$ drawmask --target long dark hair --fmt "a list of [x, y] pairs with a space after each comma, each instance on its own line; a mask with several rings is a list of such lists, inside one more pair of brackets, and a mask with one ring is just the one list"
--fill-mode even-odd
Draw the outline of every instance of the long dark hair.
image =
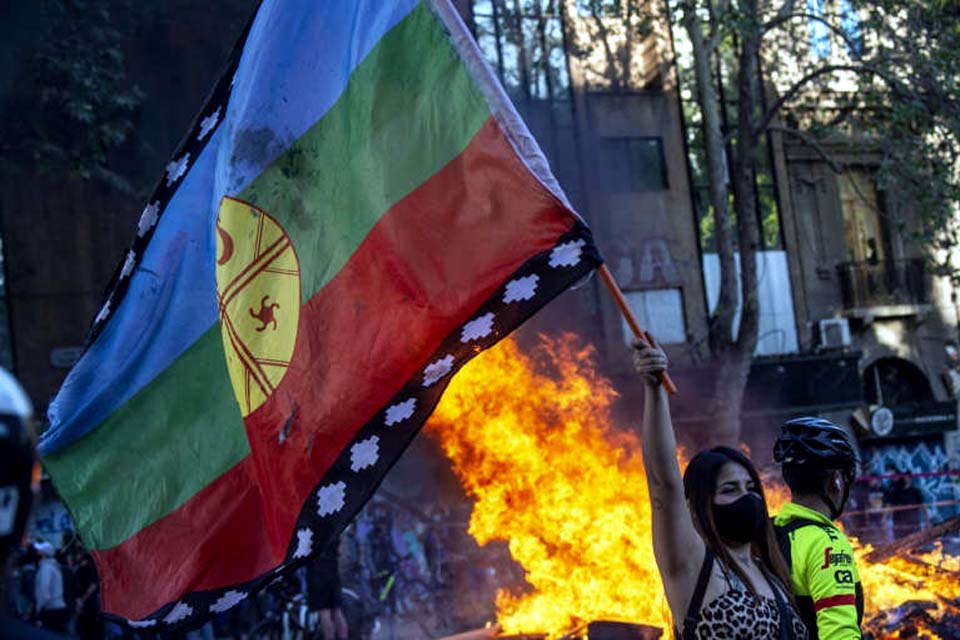
[[778, 579], [788, 594], [792, 594], [792, 583], [790, 571], [778, 546], [768, 512], [764, 490], [758, 474], [750, 460], [743, 453], [728, 447], [717, 447], [698, 453], [688, 464], [683, 477], [685, 495], [688, 501], [693, 521], [705, 544], [719, 559], [727, 569], [732, 570], [755, 597], [759, 594], [722, 542], [713, 517], [712, 504], [721, 468], [730, 461], [740, 465], [749, 473], [763, 504], [764, 518], [762, 534], [751, 545], [752, 555], [761, 561], [764, 569]]

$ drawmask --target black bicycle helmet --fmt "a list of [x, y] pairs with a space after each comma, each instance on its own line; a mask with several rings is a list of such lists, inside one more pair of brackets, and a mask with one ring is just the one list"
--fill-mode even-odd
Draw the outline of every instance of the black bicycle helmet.
[[832, 469], [846, 469], [856, 467], [859, 461], [856, 452], [850, 443], [845, 432], [840, 427], [826, 419], [806, 416], [789, 420], [782, 425], [780, 434], [774, 446], [774, 460], [785, 466], [802, 465], [807, 468]]

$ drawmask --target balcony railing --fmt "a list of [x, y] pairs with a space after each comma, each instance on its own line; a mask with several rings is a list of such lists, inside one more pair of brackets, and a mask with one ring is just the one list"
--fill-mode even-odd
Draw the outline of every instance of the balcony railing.
[[926, 304], [929, 299], [928, 279], [923, 260], [919, 259], [910, 260], [867, 262], [850, 262], [842, 263], [837, 266], [844, 305], [847, 309], [889, 305]]

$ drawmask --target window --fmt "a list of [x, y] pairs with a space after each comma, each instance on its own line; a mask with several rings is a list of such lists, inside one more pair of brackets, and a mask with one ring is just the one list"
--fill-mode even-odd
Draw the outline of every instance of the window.
[[[653, 335], [660, 344], [680, 344], [686, 342], [686, 330], [683, 306], [682, 290], [677, 287], [667, 289], [655, 289], [636, 291], [625, 291], [624, 295], [639, 324]], [[621, 324], [624, 340], [629, 344], [634, 340], [632, 330], [621, 317]]]
[[[676, 59], [682, 114], [686, 128], [688, 158], [701, 248], [704, 253], [716, 252], [716, 224], [714, 208], [709, 189], [710, 178], [707, 165], [706, 144], [703, 134], [703, 124], [699, 106], [689, 36], [684, 28], [677, 26], [682, 18], [675, 3], [670, 3], [675, 12], [671, 27], [678, 54]], [[759, 141], [755, 167], [756, 209], [758, 224], [761, 231], [762, 248], [766, 250], [781, 250], [783, 245], [778, 197], [778, 185], [782, 179], [776, 172], [773, 149], [768, 136], [764, 133]], [[736, 64], [726, 48], [722, 48], [724, 52], [718, 56], [716, 86], [717, 96], [720, 101], [721, 130], [725, 135], [736, 130], [737, 109]], [[722, 158], [728, 215], [734, 223], [737, 217], [730, 179], [730, 159], [725, 152]], [[734, 233], [733, 242], [737, 247], [737, 237]]]
[[603, 138], [599, 146], [601, 177], [606, 191], [618, 193], [658, 191], [668, 189], [668, 184], [662, 138], [657, 137]]
[[566, 100], [569, 96], [570, 83], [567, 71], [562, 19], [560, 15], [559, 0], [477, 0], [473, 6], [475, 33], [478, 44], [510, 96], [517, 102], [532, 100]]
[[774, 171], [772, 160], [773, 152], [769, 139], [764, 133], [764, 143], [768, 153], [758, 154], [757, 159], [755, 179], [757, 215], [761, 232], [761, 239], [763, 250], [774, 250], [783, 249], [778, 200], [777, 196]]
[[848, 169], [839, 177], [838, 182], [844, 226], [845, 240], [851, 261], [878, 264], [886, 259], [887, 255], [876, 187], [871, 171]]

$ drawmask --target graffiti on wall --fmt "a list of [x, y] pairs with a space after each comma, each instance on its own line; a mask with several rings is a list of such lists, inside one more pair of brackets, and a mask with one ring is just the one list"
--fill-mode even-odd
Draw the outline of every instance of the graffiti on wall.
[[622, 243], [610, 249], [609, 260], [619, 284], [626, 289], [637, 289], [681, 286], [683, 282], [680, 267], [671, 252], [668, 239], [661, 237], [649, 237], [630, 244]]
[[935, 522], [957, 515], [960, 511], [955, 503], [960, 499], [960, 487], [957, 476], [945, 473], [951, 470], [950, 458], [944, 446], [942, 438], [921, 439], [908, 443], [869, 445], [862, 448], [863, 463], [862, 474], [872, 476], [884, 476], [890, 473], [889, 469], [893, 468], [902, 473], [916, 474], [912, 479], [912, 484], [922, 492], [930, 519]]

